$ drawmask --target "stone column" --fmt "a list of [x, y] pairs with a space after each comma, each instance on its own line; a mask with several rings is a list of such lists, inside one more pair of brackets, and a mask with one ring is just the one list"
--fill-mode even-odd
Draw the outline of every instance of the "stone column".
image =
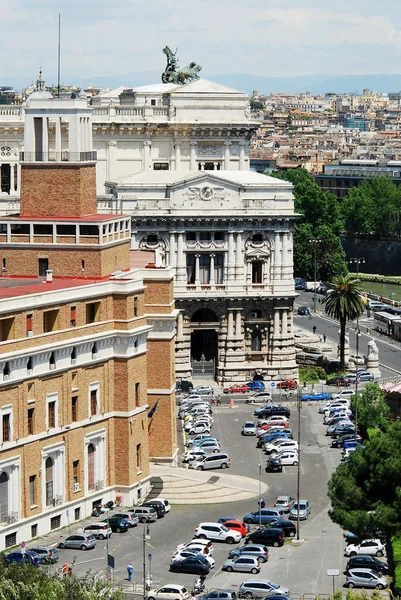
[[177, 340], [182, 340], [183, 338], [183, 314], [181, 311], [178, 313], [177, 324]]
[[229, 338], [233, 338], [234, 336], [234, 327], [233, 310], [235, 309], [228, 309], [227, 314], [227, 337]]
[[113, 178], [117, 177], [117, 171], [116, 166], [117, 162], [116, 158], [117, 150], [117, 145], [116, 141], [112, 140], [108, 144], [107, 153], [106, 170], [106, 174], [108, 181], [113, 180]]
[[11, 224], [9, 223], [6, 224], [7, 238], [7, 243], [11, 243]]
[[34, 243], [34, 226], [32, 222], [29, 226], [29, 236], [30, 238], [29, 243], [32, 244]]
[[179, 141], [176, 141], [175, 144], [175, 170], [180, 170], [181, 164], [181, 145]]
[[196, 152], [197, 142], [195, 141], [190, 141], [190, 170], [197, 170], [196, 157]]
[[48, 151], [49, 153], [48, 136], [48, 118], [44, 116], [42, 118], [42, 148], [43, 156], [42, 160], [47, 161], [49, 160]]
[[239, 163], [239, 170], [245, 170], [245, 144], [244, 142], [240, 142], [240, 146]]
[[183, 247], [183, 233], [179, 231], [177, 242], [177, 281], [186, 282], [186, 272], [185, 257]]
[[242, 337], [241, 324], [242, 322], [241, 317], [242, 309], [237, 309], [236, 315], [235, 330], [235, 336], [236, 338], [240, 338]]
[[241, 281], [243, 274], [243, 269], [244, 263], [243, 264], [242, 246], [242, 232], [237, 232], [236, 237], [236, 246], [235, 263], [235, 267], [236, 273], [235, 277], [237, 281]]
[[61, 135], [61, 119], [60, 117], [56, 117], [55, 124], [55, 143], [56, 157], [56, 161], [59, 162], [61, 161], [62, 144]]
[[226, 141], [224, 144], [224, 170], [229, 170], [230, 166], [230, 149], [231, 143], [230, 141]]
[[282, 279], [288, 279], [289, 277], [289, 269], [291, 269], [290, 261], [289, 260], [288, 235], [288, 231], [284, 231], [283, 233], [282, 242]]
[[281, 247], [280, 232], [276, 231], [275, 233], [275, 237], [274, 260], [274, 279], [276, 280], [280, 280], [281, 278], [281, 251], [280, 253]]
[[170, 232], [170, 241], [169, 262], [169, 266], [174, 267], [176, 267], [176, 245], [175, 234], [174, 232]]
[[148, 171], [150, 169], [151, 165], [151, 141], [149, 140], [144, 140], [143, 143], [143, 169], [144, 171]]
[[20, 194], [21, 176], [21, 165], [19, 164], [17, 164], [17, 187], [16, 192], [19, 196]]
[[197, 254], [195, 256], [195, 286], [198, 287], [200, 286], [200, 256], [201, 255]]
[[79, 244], [79, 237], [80, 237], [79, 233], [80, 231], [79, 226], [80, 225], [76, 224], [75, 229], [75, 243], [78, 244]]
[[275, 339], [279, 338], [280, 334], [280, 311], [277, 309], [275, 309], [274, 312], [273, 332], [273, 335]]
[[214, 286], [215, 284], [215, 263], [214, 265], [215, 254], [211, 254], [210, 257], [210, 277], [209, 282], [211, 286]]
[[281, 329], [282, 333], [282, 337], [287, 337], [288, 333], [288, 315], [287, 310], [283, 310], [282, 313], [282, 327]]
[[235, 274], [234, 269], [235, 271], [234, 252], [234, 232], [230, 231], [228, 235], [228, 280], [229, 282], [234, 280]]

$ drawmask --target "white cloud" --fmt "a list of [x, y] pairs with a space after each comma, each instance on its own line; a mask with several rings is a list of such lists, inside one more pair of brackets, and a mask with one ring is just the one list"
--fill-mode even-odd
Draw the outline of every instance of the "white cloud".
[[1, 0], [1, 22], [0, 77], [23, 76], [30, 80], [35, 78], [39, 65], [43, 66], [46, 77], [54, 80], [57, 61], [57, 19], [60, 11], [62, 20], [62, 70], [67, 79], [128, 73], [141, 70], [162, 71], [165, 63], [161, 50], [164, 45], [179, 46], [180, 64], [195, 60], [201, 64], [206, 76], [221, 73], [249, 73], [265, 75], [338, 74], [401, 72], [400, 50], [401, 46], [401, 4], [392, 0], [338, 0], [334, 3], [326, 0], [203, 0], [78, 0]]

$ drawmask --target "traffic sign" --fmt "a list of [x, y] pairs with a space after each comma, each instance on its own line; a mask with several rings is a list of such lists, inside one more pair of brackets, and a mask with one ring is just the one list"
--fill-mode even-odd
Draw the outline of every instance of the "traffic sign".
[[150, 561], [152, 559], [152, 555], [150, 552], [148, 555], [148, 560]]
[[107, 560], [108, 566], [109, 567], [113, 569], [115, 569], [115, 557], [112, 555], [108, 554], [107, 556]]
[[271, 382], [271, 387], [275, 387], [276, 383], [275, 385], [275, 382]]
[[21, 554], [25, 554], [26, 552], [26, 544], [24, 541], [20, 543]]

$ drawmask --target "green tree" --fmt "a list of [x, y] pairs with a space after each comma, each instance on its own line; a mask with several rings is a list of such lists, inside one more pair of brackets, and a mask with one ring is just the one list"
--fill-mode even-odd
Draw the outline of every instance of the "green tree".
[[379, 431], [369, 440], [365, 442], [365, 447], [357, 450], [352, 453], [348, 462], [339, 466], [333, 474], [329, 482], [328, 493], [332, 506], [330, 514], [333, 521], [339, 524], [345, 529], [349, 529], [362, 538], [376, 537], [378, 529], [389, 537], [401, 531], [401, 454], [399, 450], [401, 446], [401, 423], [395, 422], [384, 431]]
[[353, 396], [351, 402], [351, 407], [354, 413], [357, 413], [358, 423], [359, 428], [363, 437], [366, 437], [369, 428], [377, 428], [385, 431], [389, 425], [388, 419], [390, 414], [390, 409], [380, 388], [376, 383], [368, 383], [362, 392], [359, 396]]
[[294, 274], [312, 280], [314, 276], [314, 249], [310, 239], [321, 239], [317, 249], [317, 278], [327, 281], [338, 275], [343, 275], [348, 272], [345, 260], [345, 254], [342, 248], [339, 234], [343, 228], [342, 214], [338, 203], [333, 194], [321, 190], [312, 177], [305, 169], [296, 169], [288, 171], [273, 173], [274, 177], [291, 182], [294, 187], [295, 209], [302, 217], [294, 226]]
[[264, 109], [264, 105], [262, 102], [255, 100], [251, 100], [250, 103], [251, 110], [257, 111], [262, 110]]
[[364, 307], [361, 298], [361, 285], [359, 279], [352, 279], [350, 275], [336, 277], [332, 282], [333, 291], [324, 298], [325, 312], [332, 317], [338, 319], [340, 323], [340, 370], [345, 371], [345, 336], [346, 324], [348, 320], [353, 320], [362, 314]]

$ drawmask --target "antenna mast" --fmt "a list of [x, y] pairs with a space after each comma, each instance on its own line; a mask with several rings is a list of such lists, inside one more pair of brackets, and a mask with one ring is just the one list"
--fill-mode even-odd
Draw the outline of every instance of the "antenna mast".
[[58, 27], [58, 87], [58, 97], [60, 97], [60, 63], [61, 43], [61, 15], [59, 12]]

